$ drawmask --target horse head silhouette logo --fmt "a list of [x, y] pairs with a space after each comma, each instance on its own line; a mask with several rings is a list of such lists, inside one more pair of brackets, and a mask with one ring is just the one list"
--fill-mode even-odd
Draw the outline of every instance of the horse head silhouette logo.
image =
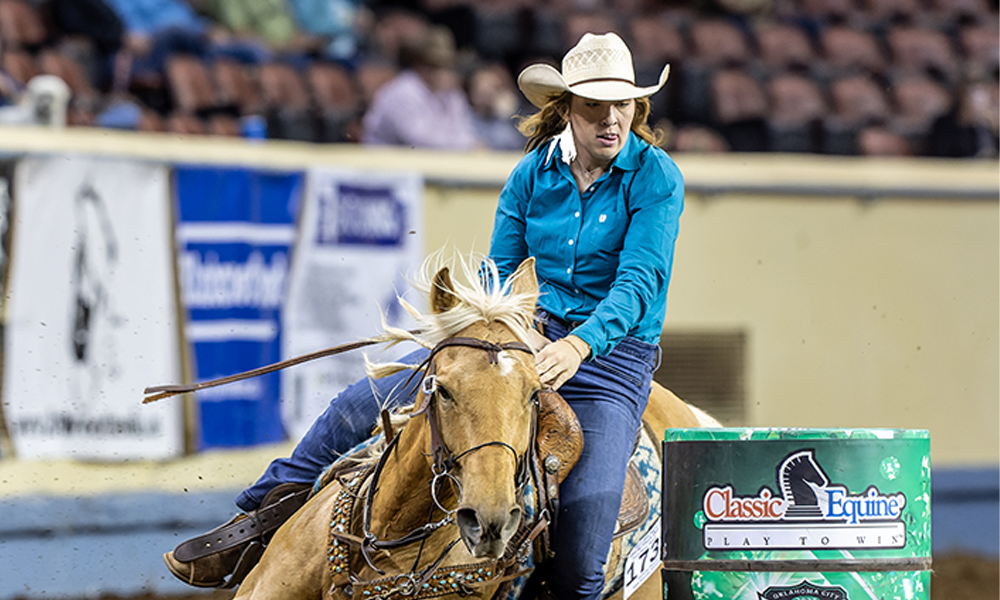
[[788, 506], [785, 517], [791, 519], [805, 519], [822, 518], [826, 511], [828, 496], [823, 492], [831, 482], [816, 461], [812, 448], [792, 453], [783, 461], [778, 470], [778, 480], [780, 488]]

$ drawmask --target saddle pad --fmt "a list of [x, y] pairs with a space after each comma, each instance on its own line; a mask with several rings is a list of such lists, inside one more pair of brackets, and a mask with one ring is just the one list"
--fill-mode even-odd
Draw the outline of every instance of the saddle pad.
[[644, 521], [649, 509], [649, 497], [643, 477], [635, 463], [630, 461], [627, 470], [625, 485], [614, 536], [618, 537], [628, 534], [636, 527], [640, 526]]
[[602, 597], [606, 598], [622, 587], [625, 558], [628, 554], [657, 522], [661, 515], [661, 497], [662, 467], [657, 445], [644, 426], [639, 437], [639, 442], [630, 462], [630, 469], [634, 469], [641, 477], [648, 500], [648, 509], [642, 523], [633, 529], [622, 534], [616, 541], [620, 541], [620, 548], [617, 552], [613, 545], [607, 560], [607, 568], [614, 567], [606, 576], [606, 582]]

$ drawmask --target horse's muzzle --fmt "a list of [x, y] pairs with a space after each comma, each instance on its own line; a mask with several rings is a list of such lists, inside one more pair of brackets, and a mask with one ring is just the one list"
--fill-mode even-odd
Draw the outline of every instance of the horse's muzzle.
[[460, 508], [456, 514], [456, 522], [459, 528], [462, 540], [475, 558], [500, 558], [503, 554], [507, 544], [518, 528], [521, 518], [521, 509], [515, 506], [507, 512], [501, 510], [491, 511], [478, 511], [472, 508]]

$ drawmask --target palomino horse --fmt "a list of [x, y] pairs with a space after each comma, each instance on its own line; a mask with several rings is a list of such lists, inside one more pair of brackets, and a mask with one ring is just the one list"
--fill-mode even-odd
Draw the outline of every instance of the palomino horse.
[[[491, 598], [505, 582], [523, 574], [522, 566], [547, 524], [545, 511], [526, 508], [523, 489], [529, 483], [540, 387], [526, 333], [531, 324], [539, 291], [532, 258], [526, 260], [501, 288], [494, 268], [488, 269], [493, 285], [463, 285], [454, 283], [447, 268], [440, 269], [429, 283], [431, 315], [422, 315], [403, 304], [421, 323], [420, 334], [387, 328], [386, 340], [413, 340], [431, 349], [421, 387], [407, 423], [369, 466], [350, 467], [336, 476], [277, 531], [261, 559], [239, 588], [236, 598], [289, 599], [373, 600], [475, 597]], [[668, 391], [658, 387], [645, 414], [653, 430], [713, 424]], [[467, 280], [480, 279], [471, 266], [463, 265]], [[646, 586], [649, 597], [663, 597], [657, 585]], [[384, 370], [372, 369], [376, 376], [401, 366], [386, 365]]]

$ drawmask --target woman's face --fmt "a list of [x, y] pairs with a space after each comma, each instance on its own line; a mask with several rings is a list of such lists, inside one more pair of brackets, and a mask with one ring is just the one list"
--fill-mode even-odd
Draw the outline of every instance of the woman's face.
[[571, 101], [569, 118], [578, 153], [590, 163], [590, 167], [606, 164], [615, 158], [625, 144], [635, 112], [635, 100], [611, 101], [599, 101], [573, 96]]

